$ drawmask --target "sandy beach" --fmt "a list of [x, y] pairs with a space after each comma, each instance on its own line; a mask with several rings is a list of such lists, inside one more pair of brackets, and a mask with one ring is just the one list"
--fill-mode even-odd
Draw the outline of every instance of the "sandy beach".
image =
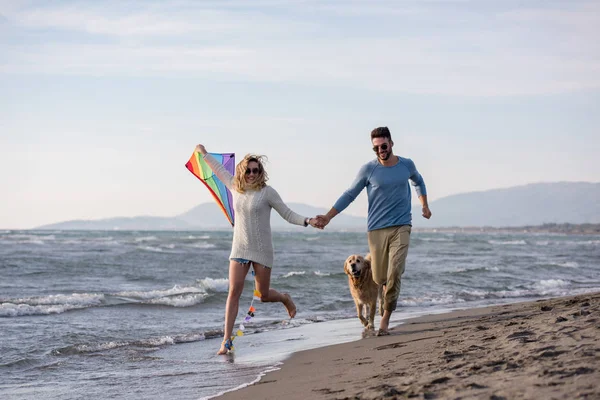
[[402, 399], [406, 398], [431, 399], [600, 399], [600, 293], [473, 309], [412, 319], [392, 329], [390, 336], [378, 337], [367, 335], [362, 340], [297, 353], [285, 361], [281, 369], [267, 374], [257, 383], [237, 391], [224, 394], [217, 399]]

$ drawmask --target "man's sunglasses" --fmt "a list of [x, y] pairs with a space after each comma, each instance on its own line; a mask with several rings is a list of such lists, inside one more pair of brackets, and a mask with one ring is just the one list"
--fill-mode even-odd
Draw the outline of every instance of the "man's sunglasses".
[[384, 151], [388, 149], [388, 145], [389, 144], [385, 143], [379, 146], [375, 146], [373, 147], [373, 151], [377, 153], [379, 150], [380, 149]]
[[246, 175], [250, 175], [251, 173], [256, 174], [258, 175], [260, 171], [259, 168], [251, 168], [253, 169], [247, 168], [245, 172]]

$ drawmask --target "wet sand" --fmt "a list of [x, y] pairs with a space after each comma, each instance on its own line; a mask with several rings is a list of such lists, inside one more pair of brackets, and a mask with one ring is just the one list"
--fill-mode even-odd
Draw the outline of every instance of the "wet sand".
[[416, 318], [392, 329], [390, 336], [376, 337], [367, 332], [365, 338], [357, 341], [300, 352], [285, 361], [281, 369], [267, 374], [258, 383], [217, 398], [222, 400], [237, 399], [469, 399], [600, 399], [600, 293], [583, 295], [466, 310]]

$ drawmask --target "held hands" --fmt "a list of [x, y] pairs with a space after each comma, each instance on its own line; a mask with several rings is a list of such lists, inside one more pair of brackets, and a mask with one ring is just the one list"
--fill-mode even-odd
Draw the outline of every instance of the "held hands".
[[315, 217], [313, 217], [308, 219], [308, 224], [314, 228], [320, 229], [324, 229], [318, 223], [318, 219]]
[[429, 218], [433, 215], [432, 214], [428, 206], [426, 205], [422, 207], [422, 216], [427, 219], [431, 219]]
[[324, 229], [326, 225], [330, 222], [330, 218], [329, 218], [325, 215], [318, 215], [312, 220], [314, 221], [314, 225], [310, 224], [313, 226], [319, 229]]
[[195, 149], [195, 150], [203, 155], [205, 155], [207, 152], [203, 144], [198, 144]]

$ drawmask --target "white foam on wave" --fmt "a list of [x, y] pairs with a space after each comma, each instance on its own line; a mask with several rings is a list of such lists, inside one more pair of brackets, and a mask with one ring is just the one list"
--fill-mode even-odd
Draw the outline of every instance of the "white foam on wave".
[[415, 238], [423, 241], [434, 242], [452, 242], [453, 240], [454, 239], [448, 238], [443, 238], [445, 237], [439, 238], [434, 238], [425, 237], [421, 238]]
[[470, 301], [475, 300], [505, 298], [522, 298], [544, 296], [554, 295], [559, 296], [570, 294], [574, 294], [579, 291], [587, 289], [574, 289], [570, 288], [571, 283], [568, 281], [560, 279], [548, 279], [532, 283], [525, 288], [518, 288], [506, 290], [494, 291], [476, 290], [478, 289], [462, 290], [458, 295], [459, 297], [464, 298]]
[[13, 317], [31, 315], [40, 315], [59, 314], [70, 310], [87, 308], [102, 304], [104, 297], [102, 294], [75, 294], [66, 295], [60, 294], [40, 297], [34, 297], [14, 299], [10, 299], [0, 304], [0, 317]]
[[153, 348], [158, 347], [162, 347], [179, 343], [187, 343], [205, 340], [205, 336], [202, 332], [195, 334], [186, 334], [143, 339], [135, 341], [111, 341], [102, 343], [88, 344], [80, 344], [54, 351], [54, 354], [58, 355], [76, 352], [77, 353], [92, 353], [111, 350], [130, 346], [137, 347]]
[[437, 296], [429, 296], [411, 297], [398, 301], [399, 304], [406, 307], [427, 306], [440, 305], [444, 305], [464, 302], [465, 300], [461, 299], [449, 294], [447, 295], [441, 294]]
[[211, 278], [205, 278], [197, 282], [201, 287], [213, 292], [217, 292], [222, 293], [227, 292], [229, 287], [229, 283], [228, 279], [222, 278], [215, 279]]
[[187, 240], [204, 239], [209, 239], [212, 237], [209, 235], [203, 235], [197, 236], [193, 235], [189, 235], [183, 238], [183, 239]]
[[577, 262], [573, 261], [565, 261], [567, 262], [557, 263], [553, 264], [555, 265], [566, 268], [579, 268], [579, 264]]
[[469, 268], [461, 267], [457, 267], [451, 272], [458, 273], [467, 272], [478, 271], [482, 271], [499, 272], [500, 270], [499, 268], [495, 266], [490, 266], [492, 267], [479, 267]]
[[330, 273], [322, 272], [319, 270], [315, 271], [314, 270], [314, 274], [318, 276], [329, 276], [332, 274]]
[[150, 246], [140, 246], [139, 249], [152, 252], [163, 252], [164, 250], [162, 248]]
[[282, 278], [288, 278], [294, 276], [306, 275], [306, 271], [292, 271], [282, 276]]
[[578, 246], [599, 246], [600, 244], [600, 240], [592, 239], [594, 240], [568, 240], [556, 241], [551, 244], [555, 245]]
[[[44, 242], [45, 237], [44, 236], [25, 234], [14, 234], [16, 235], [11, 235], [6, 238], [11, 242], [18, 244], [32, 244], [45, 245], [45, 240]], [[56, 238], [52, 235], [47, 237], [54, 239]]]
[[203, 242], [197, 242], [199, 243], [195, 243], [188, 245], [190, 247], [202, 249], [206, 249], [215, 248], [216, 246], [215, 244]]
[[560, 279], [549, 279], [547, 280], [542, 280], [534, 284], [533, 287], [536, 289], [544, 291], [551, 289], [558, 288], [562, 288], [571, 284], [567, 281]]
[[19, 304], [38, 305], [73, 305], [88, 306], [100, 304], [104, 298], [104, 294], [74, 293], [72, 294], [61, 294], [36, 297], [20, 298], [11, 300], [11, 302]]
[[153, 299], [147, 302], [156, 305], [164, 305], [174, 307], [190, 307], [202, 303], [208, 295], [204, 293], [200, 294], [192, 294], [180, 295], [173, 297], [168, 297]]
[[[164, 305], [174, 307], [190, 307], [201, 303], [211, 294], [207, 292], [228, 292], [228, 279], [220, 279], [206, 278], [198, 282], [199, 286], [187, 286], [181, 287], [175, 284], [174, 288], [145, 291], [125, 291], [107, 295], [92, 293], [84, 293], [62, 294], [34, 297], [10, 299], [3, 299], [0, 305], [0, 317], [14, 317], [32, 315], [39, 315], [60, 314], [71, 310], [82, 309], [110, 304], [114, 305], [130, 303], [136, 303], [156, 305]], [[110, 301], [117, 299], [116, 303]]]
[[[117, 348], [128, 346], [128, 342], [111, 341], [111, 342], [102, 343], [98, 344], [87, 345], [83, 344], [72, 346], [75, 351], [79, 353], [89, 353], [102, 351], [111, 350]], [[59, 353], [61, 352], [56, 352]]]
[[38, 305], [34, 306], [26, 304], [16, 304], [7, 302], [0, 304], [0, 317], [13, 317], [33, 315], [42, 315], [59, 314], [71, 310], [85, 308], [85, 306], [65, 305]]
[[204, 294], [207, 292], [201, 288], [197, 287], [181, 287], [176, 284], [173, 288], [160, 290], [142, 291], [128, 291], [116, 293], [115, 295], [118, 296], [126, 297], [144, 300], [149, 300], [158, 299], [166, 297], [179, 295], [186, 294]]
[[490, 244], [497, 245], [525, 245], [527, 244], [525, 240], [509, 240], [505, 241], [497, 240], [488, 240], [489, 245]]
[[152, 241], [156, 241], [159, 239], [155, 236], [147, 236], [143, 237], [139, 237], [134, 239], [134, 241], [139, 243], [144, 242]]

